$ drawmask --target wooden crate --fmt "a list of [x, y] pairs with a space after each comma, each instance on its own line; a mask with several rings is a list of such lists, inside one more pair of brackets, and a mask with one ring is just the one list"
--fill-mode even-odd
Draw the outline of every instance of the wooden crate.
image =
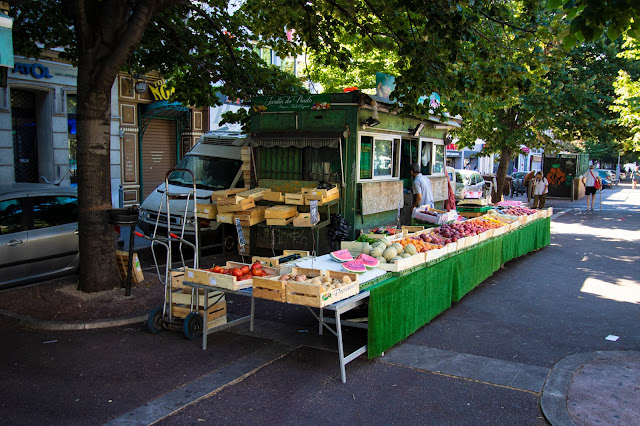
[[215, 219], [218, 213], [216, 204], [206, 203], [196, 203], [196, 211], [197, 217], [209, 219]]
[[214, 191], [212, 192], [211, 197], [212, 201], [215, 201], [222, 198], [226, 198], [233, 195], [237, 194], [246, 190], [245, 188], [234, 188], [230, 189], [226, 189], [224, 190]]
[[280, 205], [276, 206], [270, 207], [265, 210], [265, 219], [287, 219], [295, 217], [297, 214], [297, 208], [293, 206]]
[[284, 226], [288, 225], [292, 223], [294, 219], [292, 216], [291, 218], [285, 219], [266, 219], [266, 224], [269, 226]]
[[315, 188], [308, 190], [304, 191], [305, 196], [305, 200], [317, 200], [321, 201], [332, 197], [331, 199], [339, 198], [339, 191], [338, 186], [331, 189], [319, 189]]
[[237, 204], [246, 199], [247, 198], [236, 194], [229, 197], [223, 198], [219, 198], [217, 201], [217, 205], [220, 206], [225, 206]]
[[[117, 263], [119, 268], [120, 276], [123, 282], [125, 282], [127, 277], [129, 261], [129, 255], [128, 251], [124, 251], [116, 250]], [[131, 280], [132, 283], [137, 284], [144, 282], [144, 277], [137, 253], [133, 253], [132, 279]]]
[[358, 282], [359, 280], [359, 274], [354, 273], [346, 271], [340, 271], [326, 270], [324, 271], [323, 271], [325, 276], [328, 276], [333, 279], [337, 279], [342, 280], [343, 276], [348, 276], [351, 280], [353, 282]]
[[230, 224], [234, 224], [234, 214], [235, 213], [232, 212], [228, 213], [218, 213], [216, 216], [216, 222]]
[[[239, 281], [235, 276], [216, 273], [200, 269], [187, 268], [185, 269], [186, 275], [185, 280], [211, 286], [233, 290], [239, 290], [244, 288], [248, 288], [252, 286], [253, 280], [251, 279]], [[250, 266], [250, 264], [227, 261], [225, 268], [241, 267], [245, 265]], [[263, 268], [268, 274], [268, 276], [273, 276], [277, 275], [277, 271], [275, 268], [263, 267]]]
[[[210, 329], [223, 324], [227, 322], [227, 302], [223, 300], [209, 307], [206, 318], [208, 328]], [[180, 306], [174, 305], [172, 308], [172, 316], [175, 318], [179, 318], [183, 319], [191, 313], [190, 306]], [[204, 315], [204, 309], [199, 308], [198, 313], [203, 316], [203, 320], [205, 320]]]
[[243, 227], [249, 227], [261, 222], [265, 221], [265, 213], [266, 207], [262, 206], [257, 206], [248, 210], [237, 212], [234, 215], [234, 221], [236, 218], [240, 219], [240, 222]]
[[387, 271], [394, 272], [399, 272], [421, 264], [426, 262], [426, 256], [424, 252], [422, 252], [407, 258], [404, 258], [393, 263], [380, 263], [379, 268]]
[[218, 204], [218, 213], [236, 212], [250, 209], [255, 207], [255, 202], [253, 198], [247, 198], [239, 201], [238, 203], [225, 205]]
[[250, 189], [237, 194], [238, 195], [245, 198], [253, 198], [255, 202], [256, 201], [259, 201], [264, 199], [264, 194], [268, 191], [270, 191], [269, 188], [265, 188], [255, 187], [257, 188]]
[[302, 193], [285, 193], [285, 202], [286, 204], [299, 205], [304, 205], [305, 203], [305, 195]]
[[371, 245], [367, 242], [349, 241], [341, 241], [340, 246], [341, 249], [346, 249], [353, 253], [363, 253], [365, 249], [368, 245], [369, 249], [371, 249]]
[[314, 307], [318, 308], [326, 306], [355, 295], [359, 293], [359, 283], [356, 281], [349, 284], [346, 284], [341, 287], [329, 290], [321, 291], [324, 287], [306, 282], [287, 281], [286, 288], [286, 299], [287, 303]]
[[253, 256], [252, 262], [258, 262], [265, 266], [276, 268], [280, 274], [292, 272], [290, 265], [287, 270], [283, 272], [281, 267], [287, 263], [282, 261], [284, 258], [285, 260], [290, 256], [296, 254], [302, 258], [307, 257], [311, 254], [307, 251], [301, 250], [283, 250], [283, 254], [281, 256], [267, 257]]
[[282, 192], [272, 191], [270, 190], [263, 193], [263, 200], [277, 202], [283, 202], [285, 201], [285, 197], [283, 193]]
[[405, 235], [414, 233], [425, 230], [424, 229], [424, 226], [405, 226], [407, 225], [403, 226], [402, 225], [401, 229]]
[[425, 256], [425, 261], [428, 262], [435, 260], [447, 254], [448, 253], [447, 249], [443, 247], [444, 248], [438, 249], [434, 249], [424, 252]]
[[244, 162], [241, 167], [243, 172], [250, 172], [251, 170], [251, 163], [249, 162]]
[[311, 224], [311, 220], [310, 213], [298, 213], [298, 215], [297, 216], [293, 218], [293, 226], [296, 227], [311, 227], [315, 226], [315, 224]]
[[282, 303], [286, 302], [286, 285], [287, 281], [280, 281], [278, 276], [269, 278], [263, 277], [254, 277], [253, 281], [253, 293], [254, 297], [282, 302]]

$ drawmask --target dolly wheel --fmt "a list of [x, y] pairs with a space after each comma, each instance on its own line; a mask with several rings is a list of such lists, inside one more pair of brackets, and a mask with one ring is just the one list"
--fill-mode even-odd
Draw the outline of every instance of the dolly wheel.
[[163, 311], [163, 307], [157, 307], [150, 311], [147, 321], [147, 327], [152, 334], [156, 334], [164, 330]]
[[202, 333], [203, 325], [203, 321], [202, 316], [198, 313], [190, 313], [185, 319], [183, 325], [183, 331], [186, 338], [192, 340], [198, 338]]

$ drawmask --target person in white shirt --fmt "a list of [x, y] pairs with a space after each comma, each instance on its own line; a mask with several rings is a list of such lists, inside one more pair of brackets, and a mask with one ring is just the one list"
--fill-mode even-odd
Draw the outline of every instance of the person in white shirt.
[[537, 209], [543, 209], [546, 201], [546, 197], [548, 192], [548, 180], [544, 177], [540, 171], [537, 172], [533, 181], [533, 191], [534, 199], [532, 208]]
[[412, 163], [410, 169], [411, 176], [414, 178], [413, 187], [414, 200], [413, 207], [414, 208], [425, 205], [434, 208], [434, 197], [432, 191], [430, 180], [420, 172], [420, 167], [418, 163]]
[[600, 182], [600, 178], [597, 174], [594, 169], [593, 163], [582, 177], [581, 179], [585, 186], [585, 192], [587, 200], [587, 210], [593, 210], [595, 199], [595, 195], [597, 191], [595, 187], [596, 186], [596, 182]]

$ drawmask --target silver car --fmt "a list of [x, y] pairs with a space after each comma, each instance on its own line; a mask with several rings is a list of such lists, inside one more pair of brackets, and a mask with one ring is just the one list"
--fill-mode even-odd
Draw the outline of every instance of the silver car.
[[0, 288], [13, 286], [64, 275], [76, 273], [79, 264], [77, 210], [77, 189], [69, 187], [60, 187], [48, 184], [24, 183], [0, 184]]

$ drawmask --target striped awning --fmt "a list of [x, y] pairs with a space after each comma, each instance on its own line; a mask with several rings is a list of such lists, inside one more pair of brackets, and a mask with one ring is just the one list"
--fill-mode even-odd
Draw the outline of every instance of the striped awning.
[[322, 148], [326, 147], [331, 148], [339, 148], [340, 141], [340, 137], [336, 136], [337, 137], [324, 137], [320, 138], [306, 137], [251, 137], [251, 147], [288, 147], [305, 148], [309, 147], [314, 148]]

